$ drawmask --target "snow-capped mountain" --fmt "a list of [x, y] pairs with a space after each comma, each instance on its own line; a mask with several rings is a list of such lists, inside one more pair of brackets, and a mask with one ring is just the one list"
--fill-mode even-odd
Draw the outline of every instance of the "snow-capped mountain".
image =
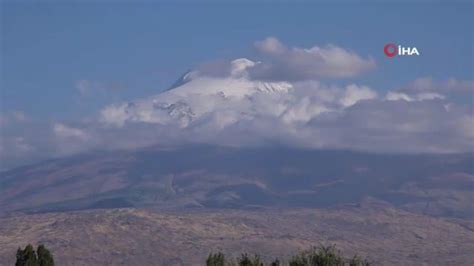
[[[400, 152], [441, 152], [465, 150], [472, 145], [473, 128], [469, 126], [472, 120], [465, 109], [451, 105], [443, 95], [393, 90], [380, 97], [376, 91], [366, 86], [353, 84], [342, 85], [330, 85], [317, 80], [281, 81], [258, 78], [255, 73], [269, 66], [246, 59], [237, 59], [216, 65], [199, 67], [186, 73], [169, 89], [147, 98], [108, 106], [99, 113], [98, 125], [80, 135], [93, 139], [96, 135], [99, 142], [108, 143], [108, 139], [120, 139], [110, 146], [140, 147], [157, 143], [184, 142], [242, 146], [251, 146], [275, 143], [292, 147], [335, 148]], [[433, 143], [425, 134], [432, 134], [435, 128], [442, 128], [445, 136], [461, 137], [462, 141], [452, 143], [445, 141], [453, 138], [447, 137]], [[73, 127], [67, 135], [79, 135]], [[439, 126], [441, 120], [445, 125]]]
[[249, 79], [247, 68], [251, 68], [260, 63], [243, 58], [231, 61], [228, 67], [226, 76], [214, 76], [195, 70], [188, 71], [181, 77], [167, 90], [150, 98], [108, 107], [101, 112], [103, 122], [120, 126], [127, 122], [142, 122], [164, 124], [174, 124], [183, 127], [187, 127], [194, 121], [214, 111], [233, 111], [247, 113], [257, 110], [252, 103], [252, 97], [263, 94], [273, 94], [264, 97], [280, 97], [291, 92], [293, 88], [292, 84], [285, 82], [268, 82]]

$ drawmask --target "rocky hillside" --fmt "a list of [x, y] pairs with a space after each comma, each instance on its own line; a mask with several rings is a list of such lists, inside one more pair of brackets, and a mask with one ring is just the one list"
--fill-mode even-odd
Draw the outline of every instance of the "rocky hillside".
[[474, 224], [461, 224], [457, 221], [420, 215], [381, 206], [369, 200], [360, 205], [329, 209], [309, 209], [242, 211], [244, 210], [224, 210], [181, 212], [167, 212], [133, 209], [94, 210], [26, 215], [18, 215], [0, 218], [0, 265], [12, 265], [17, 247], [29, 243], [44, 243], [52, 250], [59, 265], [202, 265], [210, 251], [220, 251], [235, 255], [243, 252], [267, 254], [266, 260], [276, 257], [285, 258], [297, 251], [314, 245], [325, 244], [334, 244], [345, 253], [350, 254], [356, 252], [378, 264], [419, 265], [473, 265], [474, 257], [471, 252], [474, 245]]

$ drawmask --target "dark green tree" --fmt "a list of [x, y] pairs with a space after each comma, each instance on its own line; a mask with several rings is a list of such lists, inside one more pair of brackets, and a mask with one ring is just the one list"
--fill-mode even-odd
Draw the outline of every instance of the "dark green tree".
[[31, 244], [28, 244], [24, 249], [18, 248], [16, 255], [16, 261], [15, 266], [54, 266], [54, 260], [52, 255], [50, 251], [43, 245], [39, 245], [36, 252]]
[[28, 244], [25, 248], [25, 249], [18, 248], [16, 255], [16, 261], [15, 266], [39, 266], [36, 254], [32, 245]]
[[37, 248], [38, 264], [40, 266], [54, 266], [54, 261], [53, 257], [51, 253], [44, 245], [40, 244]]

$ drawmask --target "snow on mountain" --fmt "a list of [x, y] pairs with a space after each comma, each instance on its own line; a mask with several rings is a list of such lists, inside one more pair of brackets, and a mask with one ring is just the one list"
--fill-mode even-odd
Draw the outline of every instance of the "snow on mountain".
[[[212, 68], [199, 68], [190, 71], [181, 77], [173, 88], [144, 99], [108, 106], [101, 111], [99, 119], [100, 129], [94, 131], [88, 135], [104, 136], [115, 131], [113, 138], [118, 139], [123, 143], [140, 144], [177, 142], [222, 143], [229, 145], [258, 145], [270, 141], [292, 146], [346, 148], [370, 150], [374, 141], [385, 150], [399, 151], [399, 147], [403, 147], [403, 151], [416, 151], [429, 149], [430, 152], [446, 151], [451, 144], [442, 142], [438, 145], [427, 145], [421, 136], [438, 125], [441, 117], [446, 117], [441, 121], [448, 121], [445, 127], [447, 135], [455, 133], [462, 136], [464, 142], [459, 142], [456, 147], [466, 146], [473, 130], [466, 126], [466, 121], [470, 121], [464, 109], [452, 107], [447, 110], [445, 99], [438, 97], [428, 97], [415, 94], [406, 94], [417, 101], [412, 101], [399, 97], [392, 97], [389, 91], [385, 97], [380, 97], [376, 91], [366, 86], [353, 84], [342, 85], [328, 85], [319, 81], [270, 81], [256, 78], [249, 74], [254, 67], [259, 67], [260, 62], [256, 62], [246, 59], [238, 59]], [[139, 134], [130, 141], [130, 134]], [[103, 129], [113, 128], [105, 133]], [[403, 135], [402, 140], [395, 137]], [[409, 147], [404, 143], [413, 143]], [[387, 138], [378, 138], [382, 135]]]
[[[224, 77], [211, 76], [203, 74], [198, 70], [189, 71], [176, 81], [171, 88], [159, 94], [146, 99], [106, 107], [101, 113], [101, 121], [111, 125], [122, 126], [127, 122], [140, 122], [170, 125], [177, 125], [181, 127], [187, 127], [194, 121], [212, 112], [225, 112], [234, 111], [238, 113], [247, 114], [253, 110], [262, 110], [254, 105], [254, 97], [261, 97], [275, 97], [279, 98], [290, 93], [293, 89], [293, 85], [287, 82], [268, 82], [249, 79], [246, 70], [260, 63], [243, 58], [230, 61], [228, 75]], [[274, 109], [278, 112], [278, 106], [268, 108]], [[271, 109], [264, 112], [273, 112]], [[239, 118], [231, 120], [235, 122]]]
[[198, 70], [193, 70], [187, 72], [175, 82], [167, 92], [175, 95], [184, 96], [197, 94], [201, 95], [208, 94], [206, 95], [220, 94], [224, 96], [236, 97], [241, 98], [259, 92], [287, 92], [292, 89], [292, 85], [287, 82], [266, 82], [250, 80], [248, 77], [247, 69], [260, 64], [260, 62], [254, 62], [245, 58], [240, 58], [230, 62], [227, 77], [219, 77], [207, 76]]
[[170, 86], [167, 90], [171, 90], [175, 88], [179, 87], [185, 84], [191, 80], [194, 74], [195, 76], [196, 72], [190, 70], [186, 72]]

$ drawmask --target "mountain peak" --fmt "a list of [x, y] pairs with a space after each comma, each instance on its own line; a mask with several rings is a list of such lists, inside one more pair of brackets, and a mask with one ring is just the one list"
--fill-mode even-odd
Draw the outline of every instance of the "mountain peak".
[[179, 87], [187, 83], [197, 76], [198, 74], [198, 72], [194, 70], [188, 70], [183, 74], [167, 89], [165, 91], [171, 90], [175, 88]]

